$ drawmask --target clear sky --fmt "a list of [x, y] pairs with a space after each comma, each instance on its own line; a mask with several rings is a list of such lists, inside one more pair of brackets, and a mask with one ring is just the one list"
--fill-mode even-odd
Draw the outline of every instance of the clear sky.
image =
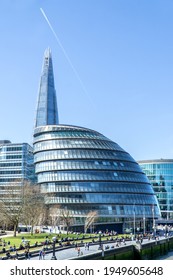
[[[97, 130], [118, 144], [133, 156], [135, 160], [165, 158], [173, 158], [173, 0], [167, 0], [18, 0], [0, 0], [0, 50], [1, 56], [0, 79], [0, 139], [8, 139], [14, 142], [27, 142], [32, 144], [32, 136], [39, 82], [41, 71], [44, 50], [49, 46], [52, 51], [54, 74], [57, 95], [60, 123], [77, 125]], [[54, 35], [39, 8], [43, 9], [77, 73], [82, 81], [82, 85], [64, 54]]]

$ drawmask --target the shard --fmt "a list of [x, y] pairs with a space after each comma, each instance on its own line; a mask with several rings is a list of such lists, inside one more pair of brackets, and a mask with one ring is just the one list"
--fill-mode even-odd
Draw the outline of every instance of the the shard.
[[37, 108], [36, 113], [35, 128], [41, 126], [51, 125], [55, 125], [59, 124], [58, 116], [57, 103], [56, 96], [56, 92], [54, 84], [54, 77], [53, 70], [52, 57], [50, 48], [47, 48], [44, 53], [44, 57], [43, 62], [41, 77], [39, 86], [39, 90]]

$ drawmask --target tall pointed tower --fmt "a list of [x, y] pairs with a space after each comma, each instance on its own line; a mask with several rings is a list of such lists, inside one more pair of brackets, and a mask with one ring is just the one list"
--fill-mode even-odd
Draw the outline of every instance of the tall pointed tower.
[[42, 70], [39, 88], [38, 102], [37, 107], [36, 115], [35, 128], [41, 126], [51, 125], [55, 125], [59, 124], [58, 115], [57, 104], [56, 95], [56, 91], [54, 85], [54, 79], [53, 68], [51, 52], [50, 48], [47, 48], [44, 53], [44, 56]]

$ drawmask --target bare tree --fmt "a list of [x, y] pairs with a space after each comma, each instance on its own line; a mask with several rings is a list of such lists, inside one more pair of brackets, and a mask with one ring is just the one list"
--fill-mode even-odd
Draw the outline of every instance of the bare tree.
[[31, 227], [31, 236], [33, 233], [33, 229], [35, 225], [39, 225], [43, 224], [46, 216], [46, 207], [44, 203], [44, 198], [40, 191], [40, 187], [38, 185], [34, 185], [28, 182], [25, 182], [24, 189], [23, 201], [23, 205], [22, 222], [26, 225], [30, 225]]
[[1, 218], [4, 222], [5, 224], [12, 225], [14, 229], [14, 236], [16, 236], [16, 233], [18, 225], [21, 219], [23, 208], [23, 206], [21, 202], [21, 187], [12, 185], [10, 186], [5, 188], [4, 192], [2, 194], [1, 192], [0, 201], [0, 208]]
[[56, 205], [49, 208], [49, 220], [54, 229], [55, 229], [58, 224], [60, 223], [61, 219], [61, 214], [60, 205]]
[[60, 214], [61, 212], [60, 216], [61, 214], [61, 219], [66, 227], [67, 229], [67, 234], [68, 236], [69, 227], [73, 224], [73, 220], [74, 220], [72, 215], [71, 215], [69, 210], [65, 208], [66, 209], [61, 209]]
[[85, 221], [84, 230], [86, 234], [88, 228], [94, 223], [98, 216], [98, 215], [97, 211], [90, 211], [87, 215]]
[[36, 223], [40, 224], [44, 216], [45, 210], [43, 197], [40, 193], [39, 187], [27, 181], [22, 182], [17, 181], [5, 188], [3, 192], [0, 197], [0, 207], [1, 219], [3, 219], [4, 223], [10, 225], [14, 228], [14, 236], [16, 236], [17, 229], [20, 222], [25, 223], [26, 225], [30, 225], [33, 233], [33, 227]]

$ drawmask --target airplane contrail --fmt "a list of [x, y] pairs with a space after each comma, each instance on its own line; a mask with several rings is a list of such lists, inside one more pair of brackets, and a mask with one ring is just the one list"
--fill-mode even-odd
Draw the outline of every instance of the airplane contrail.
[[[89, 98], [90, 100], [91, 101], [92, 101], [85, 87], [85, 86], [82, 81], [77, 71], [73, 65], [68, 55], [59, 39], [50, 22], [43, 9], [41, 7], [40, 10], [42, 14], [49, 26], [51, 30], [54, 35], [57, 42], [64, 54], [72, 69], [75, 74], [81, 85], [83, 90]], [[92, 104], [93, 106], [93, 101]]]

